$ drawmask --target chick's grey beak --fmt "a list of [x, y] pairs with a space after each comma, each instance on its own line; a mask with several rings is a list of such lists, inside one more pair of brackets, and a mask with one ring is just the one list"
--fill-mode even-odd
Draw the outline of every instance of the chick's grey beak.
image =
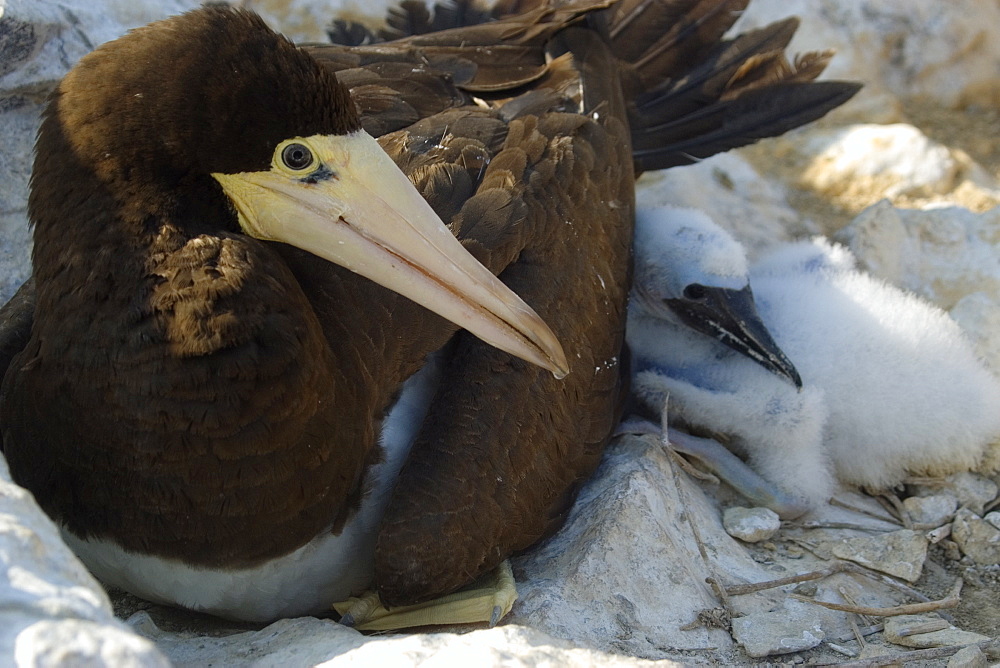
[[798, 388], [802, 387], [801, 377], [792, 363], [774, 340], [759, 316], [750, 286], [738, 290], [698, 285], [690, 285], [685, 291], [685, 297], [665, 300], [666, 305], [688, 326], [719, 341], [756, 362], [769, 371], [790, 381]]

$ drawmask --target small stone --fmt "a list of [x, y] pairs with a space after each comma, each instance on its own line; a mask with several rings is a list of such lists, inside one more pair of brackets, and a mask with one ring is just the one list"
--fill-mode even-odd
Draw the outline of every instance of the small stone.
[[808, 597], [814, 597], [818, 590], [817, 584], [813, 582], [805, 582], [798, 585], [791, 591], [798, 595]]
[[998, 487], [997, 483], [979, 474], [970, 472], [961, 472], [948, 477], [948, 486], [958, 499], [959, 503], [978, 515], [982, 515], [985, 506], [998, 496]]
[[959, 510], [952, 525], [952, 535], [959, 548], [969, 557], [979, 565], [991, 565], [1000, 563], [1000, 530], [993, 524], [982, 519], [966, 508]]
[[988, 664], [986, 656], [978, 646], [969, 646], [960, 650], [950, 658], [947, 664], [947, 668], [986, 668]]
[[757, 613], [738, 618], [732, 620], [733, 637], [742, 645], [749, 656], [757, 658], [806, 650], [816, 646], [825, 639], [825, 634], [821, 628], [820, 617], [791, 615], [785, 609], [773, 612]]
[[1000, 511], [994, 511], [985, 515], [983, 519], [999, 529], [1000, 529]]
[[962, 559], [962, 554], [960, 549], [956, 543], [952, 540], [947, 540], [947, 539], [941, 542], [945, 550], [945, 555], [948, 560], [957, 562]]
[[733, 507], [725, 510], [723, 514], [723, 526], [728, 534], [745, 542], [754, 543], [770, 539], [780, 528], [780, 518], [775, 512], [767, 508], [755, 508]]
[[907, 498], [902, 503], [914, 523], [938, 527], [950, 521], [958, 507], [958, 499], [950, 494], [933, 494], [935, 495], [921, 497], [915, 496]]
[[927, 555], [928, 541], [921, 533], [905, 529], [871, 537], [846, 539], [832, 546], [832, 552], [836, 557], [849, 560], [867, 567], [914, 582], [919, 578]]
[[906, 615], [887, 618], [884, 623], [884, 632], [886, 640], [895, 644], [920, 649], [958, 645], [964, 645], [989, 640], [987, 636], [961, 630], [951, 625], [944, 629], [921, 633], [910, 633], [911, 630], [925, 624], [932, 624], [945, 621], [935, 616]]

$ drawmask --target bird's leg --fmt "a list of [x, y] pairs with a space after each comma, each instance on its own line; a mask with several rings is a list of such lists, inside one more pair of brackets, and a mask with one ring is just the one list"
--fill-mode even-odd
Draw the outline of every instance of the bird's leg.
[[800, 516], [809, 510], [809, 506], [767, 481], [715, 439], [698, 437], [674, 428], [667, 428], [664, 436], [665, 425], [659, 426], [648, 419], [633, 417], [622, 422], [615, 433], [658, 434], [664, 446], [695, 459], [753, 503], [774, 510], [782, 519], [790, 519]]
[[506, 560], [496, 568], [484, 575], [467, 587], [442, 597], [413, 605], [397, 606], [389, 610], [382, 605], [376, 592], [371, 591], [332, 605], [341, 616], [341, 623], [363, 631], [383, 631], [425, 626], [487, 623], [491, 629], [508, 613], [517, 597], [517, 593], [510, 563]]

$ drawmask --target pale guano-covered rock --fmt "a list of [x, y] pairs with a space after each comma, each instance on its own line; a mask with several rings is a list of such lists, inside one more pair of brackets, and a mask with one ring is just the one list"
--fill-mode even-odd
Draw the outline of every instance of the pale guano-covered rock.
[[33, 158], [32, 148], [44, 100], [61, 78], [77, 60], [97, 46], [123, 34], [127, 29], [194, 8], [202, 3], [197, 0], [27, 0], [0, 0], [0, 147], [0, 213], [0, 304], [5, 303], [30, 274], [30, 234], [27, 224], [28, 179]]
[[[886, 640], [895, 644], [919, 649], [970, 644], [990, 639], [986, 636], [961, 630], [952, 625], [943, 622], [941, 618], [935, 615], [901, 615], [886, 618], [884, 622], [884, 632]], [[941, 629], [922, 633], [912, 633], [922, 627], [931, 628], [943, 626]]]
[[734, 619], [732, 623], [733, 635], [750, 657], [756, 658], [789, 653], [813, 648], [825, 639], [826, 635], [821, 626], [821, 618], [817, 615], [803, 614], [803, 610], [792, 614], [787, 610], [757, 613]]
[[865, 270], [875, 276], [922, 296], [946, 310], [950, 310], [965, 296], [978, 291], [1000, 297], [1000, 250], [996, 244], [1000, 239], [1000, 209], [994, 209], [979, 215], [961, 207], [945, 207], [921, 210], [895, 208], [887, 201], [881, 201], [865, 210], [837, 235], [837, 240], [849, 247]]
[[754, 543], [769, 539], [775, 535], [782, 525], [779, 516], [773, 511], [767, 508], [754, 508], [732, 507], [726, 509], [723, 514], [723, 526], [728, 534], [745, 542]]
[[927, 555], [928, 541], [922, 534], [912, 530], [904, 529], [875, 536], [844, 539], [832, 546], [831, 551], [838, 558], [849, 560], [864, 566], [913, 582], [919, 578]]
[[827, 130], [814, 131], [804, 135], [797, 149], [802, 155], [811, 156], [809, 165], [802, 176], [802, 181], [821, 193], [831, 197], [841, 196], [858, 190], [867, 191], [878, 190], [886, 197], [905, 195], [913, 196], [945, 193], [952, 189], [958, 172], [958, 165], [951, 157], [948, 148], [931, 140], [915, 127], [905, 124], [880, 125], [862, 124]]
[[952, 538], [962, 551], [974, 561], [982, 565], [989, 565], [1000, 564], [1000, 529], [966, 508], [961, 508], [956, 515], [952, 528]]
[[988, 664], [987, 658], [981, 649], [977, 646], [970, 646], [962, 649], [955, 653], [949, 660], [947, 664], [947, 668], [986, 668]]
[[[714, 574], [724, 582], [764, 581], [769, 577], [739, 543], [725, 533], [713, 503], [686, 475], [677, 473], [661, 446], [627, 435], [612, 444], [597, 472], [581, 491], [565, 525], [556, 535], [513, 563], [520, 595], [508, 619], [584, 646], [650, 658], [670, 656], [667, 649], [732, 648], [732, 640], [726, 632], [716, 628], [679, 629], [694, 620], [700, 611], [719, 606], [704, 579]], [[736, 598], [740, 612], [752, 612], [772, 604], [769, 594]], [[712, 562], [708, 566], [699, 554], [688, 519], [695, 524]]]
[[990, 479], [980, 474], [972, 472], [963, 472], [949, 475], [946, 480], [946, 489], [956, 496], [960, 505], [979, 515], [983, 513], [986, 505], [996, 499], [999, 491], [997, 483]]
[[789, 241], [795, 236], [808, 236], [820, 232], [788, 205], [785, 188], [778, 182], [764, 178], [751, 164], [735, 153], [724, 153], [694, 164], [665, 171], [651, 172], [641, 175], [636, 195], [638, 208], [650, 209], [666, 206], [693, 208], [704, 212], [739, 240], [747, 250], [749, 259], [754, 260], [762, 250], [779, 241]]
[[913, 523], [935, 527], [941, 526], [952, 519], [958, 507], [958, 500], [950, 494], [934, 494], [927, 496], [912, 496], [904, 499], [903, 505]]
[[11, 482], [5, 461], [0, 456], [0, 665], [47, 666], [87, 665], [94, 666], [167, 666], [167, 662], [151, 643], [134, 635], [114, 617], [106, 594], [59, 538], [58, 530], [37, 506], [29, 493]]
[[1000, 296], [981, 291], [977, 291], [962, 297], [948, 313], [967, 334], [974, 346], [977, 353], [994, 372], [1000, 374], [1000, 336], [996, 335], [1000, 332]]
[[992, 0], [961, 0], [945, 3], [934, 0], [754, 0], [735, 29], [759, 26], [792, 15], [802, 17], [802, 24], [790, 46], [790, 51], [806, 51], [818, 48], [834, 48], [837, 52], [825, 76], [829, 78], [862, 80], [866, 86], [855, 102], [849, 103], [871, 115], [885, 112], [871, 102], [897, 98], [920, 97], [929, 98], [951, 108], [971, 103], [986, 105], [997, 104], [1000, 93], [1000, 40], [996, 39], [1000, 18], [1000, 7]]
[[[210, 637], [188, 632], [169, 632], [159, 629], [146, 613], [136, 613], [129, 622], [141, 633], [154, 641], [176, 665], [303, 666], [314, 665], [327, 667], [396, 665], [423, 666], [479, 666], [502, 665], [514, 668], [559, 665], [637, 668], [652, 666], [653, 662], [573, 647], [569, 644], [527, 627], [510, 625], [463, 634], [441, 633], [415, 634], [366, 637], [356, 631], [327, 620], [304, 618], [278, 621], [261, 630], [219, 637]], [[673, 666], [678, 664], [656, 661], [655, 666]]]

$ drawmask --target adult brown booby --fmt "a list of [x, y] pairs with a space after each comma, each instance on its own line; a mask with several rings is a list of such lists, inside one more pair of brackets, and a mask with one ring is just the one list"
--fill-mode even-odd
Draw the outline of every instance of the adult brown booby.
[[[15, 480], [32, 491], [83, 560], [100, 578], [146, 597], [236, 618], [259, 620], [315, 612], [371, 584], [389, 605], [423, 600], [455, 590], [557, 528], [579, 482], [594, 469], [619, 415], [624, 389], [622, 351], [633, 211], [634, 170], [675, 165], [781, 132], [818, 117], [854, 94], [852, 84], [810, 82], [826, 64], [823, 54], [788, 64], [782, 53], [796, 26], [789, 20], [730, 40], [721, 39], [746, 0], [626, 1], [529, 6], [498, 21], [362, 47], [296, 48], [246, 11], [210, 6], [136, 30], [83, 58], [54, 92], [39, 132], [28, 208], [35, 235], [33, 278], [2, 313], [3, 380], [0, 413], [4, 452]], [[439, 382], [415, 439], [378, 439], [401, 389], [433, 353]]]

